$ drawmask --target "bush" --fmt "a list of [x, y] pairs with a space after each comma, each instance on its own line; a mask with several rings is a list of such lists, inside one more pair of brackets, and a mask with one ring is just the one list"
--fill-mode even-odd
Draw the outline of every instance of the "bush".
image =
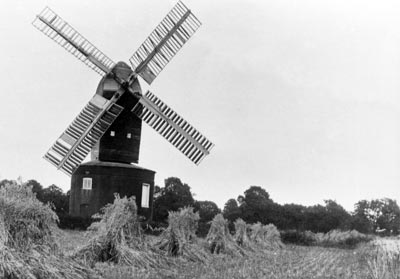
[[211, 222], [209, 222], [199, 221], [198, 226], [198, 228], [196, 234], [199, 237], [206, 237], [210, 228], [211, 224]]
[[334, 247], [353, 248], [360, 243], [365, 242], [367, 242], [373, 239], [373, 237], [358, 232], [358, 231], [354, 230], [350, 231], [345, 231], [333, 230], [325, 234], [319, 239], [318, 238], [317, 244], [319, 244], [323, 246]]
[[308, 246], [315, 244], [315, 237], [312, 235], [304, 233], [306, 232], [295, 230], [286, 230], [280, 232], [281, 238], [284, 243], [289, 243]]
[[286, 231], [282, 231], [281, 234], [283, 242], [309, 246], [313, 245], [329, 247], [352, 248], [363, 242], [367, 242], [373, 239], [372, 236], [360, 233], [354, 230], [348, 231], [333, 230], [326, 233], [314, 233], [310, 231], [303, 231], [290, 230]]
[[72, 216], [68, 214], [58, 214], [59, 220], [59, 228], [64, 229], [70, 229], [74, 230], [77, 229], [82, 230], [86, 230], [95, 220], [89, 217], [89, 218], [82, 217], [78, 216]]

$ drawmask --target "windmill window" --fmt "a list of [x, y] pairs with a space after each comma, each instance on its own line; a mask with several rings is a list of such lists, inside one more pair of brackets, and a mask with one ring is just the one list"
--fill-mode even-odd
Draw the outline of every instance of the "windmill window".
[[111, 137], [114, 137], [115, 135], [115, 131], [111, 131], [110, 134]]
[[82, 189], [87, 190], [92, 190], [92, 178], [83, 178]]
[[130, 139], [131, 139], [131, 133], [127, 133], [127, 138]]
[[144, 208], [149, 208], [150, 186], [150, 184], [144, 183], [142, 185], [142, 192], [141, 207]]

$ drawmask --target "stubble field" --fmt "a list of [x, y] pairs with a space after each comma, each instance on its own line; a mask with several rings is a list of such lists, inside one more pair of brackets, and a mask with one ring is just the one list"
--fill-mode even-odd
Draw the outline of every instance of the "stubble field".
[[[50, 205], [41, 203], [29, 187], [21, 185], [6, 185], [0, 189], [0, 278], [13, 279], [63, 279], [182, 278], [325, 278], [400, 279], [400, 238], [372, 238], [354, 231], [331, 231], [325, 234], [317, 234], [306, 232], [307, 237], [313, 239], [312, 246], [284, 245], [281, 241], [281, 234], [273, 224], [264, 225], [260, 223], [247, 224], [239, 218], [234, 222], [235, 234], [231, 233], [228, 228], [228, 222], [220, 213], [212, 219], [206, 239], [195, 236], [200, 216], [190, 206], [175, 212], [169, 212], [168, 227], [161, 231], [150, 230], [152, 233], [159, 232], [158, 236], [148, 234], [149, 228], [143, 229], [138, 217], [135, 199], [116, 196], [113, 204], [109, 204], [103, 208], [102, 213], [95, 216], [98, 221], [93, 222], [86, 232], [62, 230], [57, 227], [57, 216]], [[336, 247], [356, 247], [352, 249], [331, 248]], [[356, 246], [341, 245], [352, 243]]]
[[[313, 246], [309, 247], [293, 245], [287, 245], [281, 249], [273, 251], [263, 250], [252, 252], [248, 256], [236, 257], [225, 255], [214, 255], [208, 263], [189, 262], [177, 258], [174, 266], [168, 269], [136, 269], [131, 267], [107, 264], [98, 264], [94, 267], [105, 278], [205, 278], [324, 278], [394, 279], [400, 278], [400, 238], [379, 238], [367, 244], [362, 244], [354, 249], [344, 249]], [[64, 230], [59, 237], [59, 242], [62, 249], [66, 254], [72, 254], [76, 248], [85, 244], [90, 237], [85, 232]]]

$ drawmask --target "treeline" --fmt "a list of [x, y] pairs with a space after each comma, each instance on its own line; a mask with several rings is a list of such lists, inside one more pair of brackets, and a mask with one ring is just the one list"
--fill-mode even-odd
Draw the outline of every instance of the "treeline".
[[[378, 233], [384, 235], [396, 235], [400, 233], [400, 209], [396, 201], [388, 198], [370, 200], [362, 200], [356, 203], [353, 212], [348, 212], [334, 200], [325, 200], [323, 205], [306, 206], [297, 204], [279, 204], [273, 201], [267, 191], [259, 186], [250, 186], [243, 194], [226, 202], [222, 211], [224, 217], [229, 220], [233, 230], [233, 222], [240, 217], [247, 223], [253, 224], [259, 222], [263, 224], [274, 224], [280, 230], [310, 231], [316, 233], [326, 233], [333, 230], [356, 230], [363, 233]], [[154, 206], [154, 222], [159, 223], [165, 222], [170, 210], [175, 211], [185, 206], [192, 206], [200, 213], [200, 232], [208, 230], [209, 224], [213, 217], [221, 211], [213, 201], [195, 201], [188, 185], [178, 178], [172, 177], [165, 180], [165, 187], [156, 187]]]
[[21, 184], [32, 187], [32, 192], [35, 193], [37, 199], [45, 204], [50, 204], [52, 208], [58, 216], [60, 228], [86, 228], [89, 224], [88, 220], [83, 220], [80, 218], [74, 218], [69, 216], [69, 191], [65, 194], [62, 189], [57, 186], [53, 184], [47, 187], [43, 187], [39, 182], [33, 179], [27, 181], [22, 183], [22, 181], [18, 182], [14, 180], [9, 180], [5, 179], [0, 181], [0, 187], [1, 187], [7, 184]]
[[[263, 224], [274, 224], [279, 230], [284, 231], [294, 230], [299, 231], [310, 231], [316, 233], [326, 233], [333, 230], [356, 230], [363, 233], [378, 233], [384, 235], [398, 235], [400, 231], [400, 209], [396, 201], [388, 198], [370, 200], [362, 200], [356, 203], [353, 212], [348, 212], [334, 200], [325, 200], [323, 205], [306, 206], [297, 204], [279, 204], [273, 201], [267, 191], [259, 186], [251, 186], [241, 195], [236, 198], [229, 199], [222, 210], [212, 201], [200, 201], [194, 199], [190, 186], [176, 177], [170, 177], [165, 179], [163, 187], [155, 186], [154, 197], [154, 208], [152, 225], [156, 227], [166, 226], [169, 211], [176, 211], [186, 206], [191, 206], [200, 216], [198, 233], [203, 236], [208, 231], [211, 221], [217, 213], [222, 213], [225, 218], [230, 221], [230, 227], [233, 231], [233, 222], [240, 217], [247, 223], [253, 224], [259, 222]], [[78, 221], [68, 216], [69, 198], [69, 192], [65, 193], [55, 185], [51, 185], [45, 188], [35, 180], [28, 180], [25, 185], [31, 186], [38, 199], [44, 203], [51, 203], [61, 222], [62, 227], [68, 227], [68, 223]], [[0, 182], [0, 186], [16, 181], [5, 179]]]
[[380, 233], [386, 235], [392, 234], [397, 235], [400, 231], [400, 209], [396, 201], [388, 198], [371, 200], [371, 201], [362, 200], [356, 203], [354, 208], [354, 212], [348, 212], [339, 204], [333, 200], [325, 200], [323, 205], [306, 206], [297, 204], [287, 204], [281, 205], [273, 201], [266, 190], [258, 186], [252, 186], [236, 199], [231, 199], [227, 201], [223, 210], [224, 216], [231, 221], [239, 217], [249, 223], [260, 222], [265, 224], [269, 223], [273, 223], [281, 230], [311, 231], [316, 233], [320, 232], [325, 233], [335, 229], [344, 230], [356, 230], [363, 233]]
[[[53, 209], [59, 217], [68, 214], [69, 208], [69, 191], [65, 194], [62, 189], [57, 186], [53, 184], [47, 187], [43, 187], [38, 181], [32, 179], [21, 184], [32, 187], [32, 192], [36, 194], [36, 198], [40, 201], [44, 203], [50, 203]], [[0, 181], [0, 187], [1, 187], [7, 184], [19, 184], [18, 181], [5, 179]]]

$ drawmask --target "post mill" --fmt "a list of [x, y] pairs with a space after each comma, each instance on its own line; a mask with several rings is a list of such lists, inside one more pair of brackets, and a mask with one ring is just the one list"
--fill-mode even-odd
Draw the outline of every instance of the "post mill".
[[[70, 206], [70, 214], [74, 216], [89, 217], [106, 204], [113, 201], [114, 193], [118, 193], [122, 196], [135, 196], [140, 214], [151, 219], [155, 171], [138, 166], [142, 121], [149, 125], [197, 165], [208, 154], [214, 143], [210, 141], [150, 91], [143, 94], [138, 77], [151, 84], [173, 57], [202, 24], [182, 2], [178, 2], [132, 56], [129, 60], [132, 67], [123, 62], [114, 62], [80, 34], [64, 20], [47, 7], [34, 19], [33, 25], [96, 72], [102, 76], [95, 94], [79, 114], [43, 156], [46, 160], [71, 177]], [[91, 160], [85, 163], [81, 162], [91, 153]]]

